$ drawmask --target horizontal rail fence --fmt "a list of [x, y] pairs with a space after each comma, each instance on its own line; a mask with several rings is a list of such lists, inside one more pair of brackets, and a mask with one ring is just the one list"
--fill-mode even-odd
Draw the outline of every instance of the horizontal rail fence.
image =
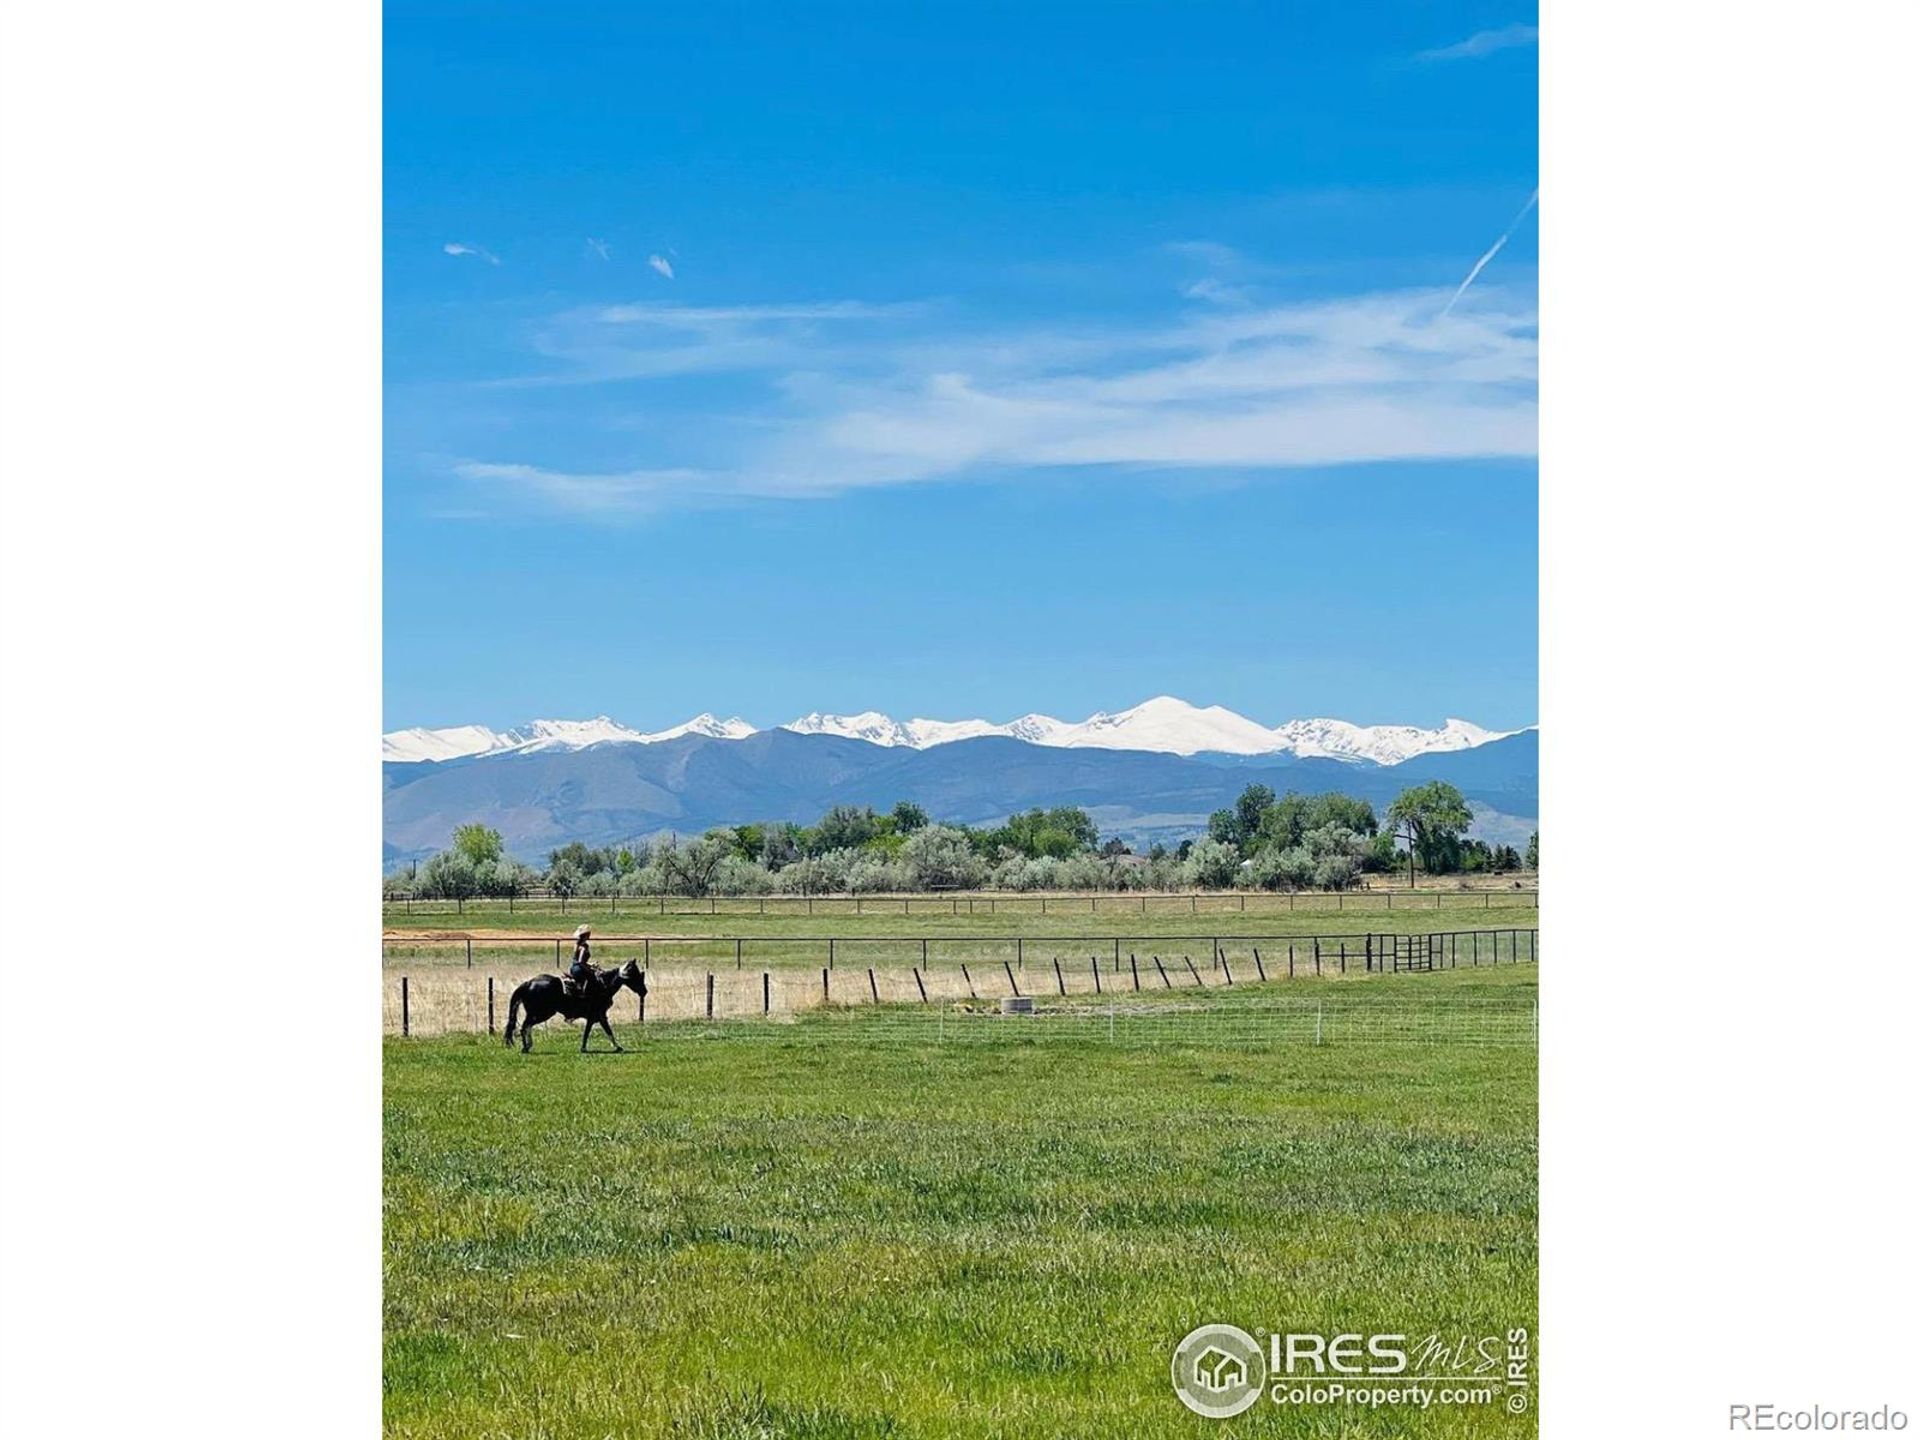
[[935, 915], [1155, 913], [1271, 913], [1314, 910], [1342, 912], [1538, 908], [1538, 888], [1480, 889], [1293, 891], [1039, 893], [985, 892], [948, 895], [788, 895], [712, 897], [628, 896], [439, 899], [385, 898], [382, 905], [388, 919], [522, 914], [590, 918], [598, 916], [855, 915]]
[[[935, 1007], [995, 1006], [1005, 997], [1123, 1001], [1136, 996], [1228, 991], [1301, 979], [1384, 975], [1538, 963], [1538, 929], [1505, 928], [1407, 933], [1372, 932], [1332, 935], [979, 936], [975, 935], [768, 937], [605, 936], [596, 940], [596, 962], [604, 967], [636, 958], [647, 973], [646, 1001], [625, 990], [616, 999], [612, 1018], [623, 1024], [786, 1016], [821, 1008], [888, 1005]], [[455, 940], [384, 942], [384, 1025], [389, 1034], [499, 1031], [514, 987], [537, 973], [562, 973], [571, 947], [569, 939], [489, 937]]]

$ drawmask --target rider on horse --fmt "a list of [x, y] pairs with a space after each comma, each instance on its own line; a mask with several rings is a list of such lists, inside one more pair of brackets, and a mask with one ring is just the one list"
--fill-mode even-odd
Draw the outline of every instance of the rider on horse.
[[576, 995], [585, 993], [588, 982], [594, 974], [590, 961], [589, 939], [591, 934], [590, 926], [584, 924], [578, 927], [574, 935], [575, 947], [565, 984], [567, 993]]

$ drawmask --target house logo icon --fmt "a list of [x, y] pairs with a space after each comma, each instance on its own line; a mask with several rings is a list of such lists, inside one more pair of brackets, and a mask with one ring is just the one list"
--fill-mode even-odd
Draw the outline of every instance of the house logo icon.
[[1235, 1326], [1209, 1323], [1192, 1331], [1175, 1347], [1171, 1368], [1173, 1388], [1183, 1404], [1196, 1413], [1213, 1418], [1227, 1418], [1242, 1413], [1258, 1401], [1265, 1378], [1264, 1354], [1252, 1336]]

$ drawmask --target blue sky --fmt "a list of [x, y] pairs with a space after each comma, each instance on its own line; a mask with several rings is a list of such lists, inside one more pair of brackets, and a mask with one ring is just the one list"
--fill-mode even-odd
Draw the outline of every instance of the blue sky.
[[1535, 263], [1536, 64], [1531, 7], [1438, 4], [424, 5], [388, 0], [385, 27], [385, 717], [387, 728], [609, 714], [646, 730], [710, 709], [769, 725], [815, 709], [1002, 720], [1034, 709], [1073, 719], [1168, 692], [1274, 723], [1301, 716], [1432, 724], [1451, 714], [1505, 728], [1536, 719]]

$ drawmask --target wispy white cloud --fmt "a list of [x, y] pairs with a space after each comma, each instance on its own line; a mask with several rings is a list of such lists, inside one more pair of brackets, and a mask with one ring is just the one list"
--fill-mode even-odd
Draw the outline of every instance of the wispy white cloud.
[[842, 302], [728, 307], [615, 306], [579, 315], [549, 338], [551, 355], [593, 374], [634, 379], [724, 371], [763, 391], [741, 415], [654, 410], [639, 391], [631, 412], [648, 435], [649, 465], [629, 470], [583, 472], [520, 458], [469, 461], [458, 474], [567, 512], [625, 515], [756, 498], [812, 499], [878, 486], [1096, 467], [1166, 470], [1271, 470], [1392, 460], [1528, 457], [1535, 453], [1535, 333], [1531, 305], [1483, 285], [1483, 303], [1455, 315], [1445, 291], [1388, 292], [1297, 304], [1204, 305], [1151, 325], [970, 331], [949, 309]]
[[1507, 49], [1538, 44], [1538, 28], [1530, 25], [1517, 24], [1478, 32], [1457, 43], [1421, 52], [1414, 57], [1417, 62], [1440, 62], [1478, 58]]
[[668, 279], [674, 279], [675, 271], [671, 262], [665, 257], [659, 254], [649, 254], [647, 264], [660, 275]]
[[610, 247], [605, 240], [589, 237], [585, 241], [586, 251], [603, 261], [610, 261]]
[[1227, 283], [1217, 277], [1209, 276], [1183, 285], [1180, 293], [1187, 298], [1201, 300], [1224, 305], [1239, 305], [1249, 303], [1253, 297], [1249, 287]]
[[1456, 304], [1490, 261], [1494, 258], [1511, 238], [1520, 224], [1533, 209], [1539, 197], [1537, 186], [1508, 227], [1487, 251], [1482, 254], [1449, 299], [1441, 312], [1443, 316], [1450, 314]]
[[455, 474], [465, 480], [534, 496], [560, 510], [584, 514], [637, 513], [653, 511], [677, 504], [695, 504], [712, 498], [713, 472], [690, 469], [635, 470], [622, 473], [592, 474], [565, 473], [530, 465], [472, 462], [455, 466]]
[[498, 257], [482, 247], [458, 242], [449, 242], [443, 245], [443, 253], [456, 257], [468, 256], [480, 258], [491, 265], [497, 265], [501, 263]]

